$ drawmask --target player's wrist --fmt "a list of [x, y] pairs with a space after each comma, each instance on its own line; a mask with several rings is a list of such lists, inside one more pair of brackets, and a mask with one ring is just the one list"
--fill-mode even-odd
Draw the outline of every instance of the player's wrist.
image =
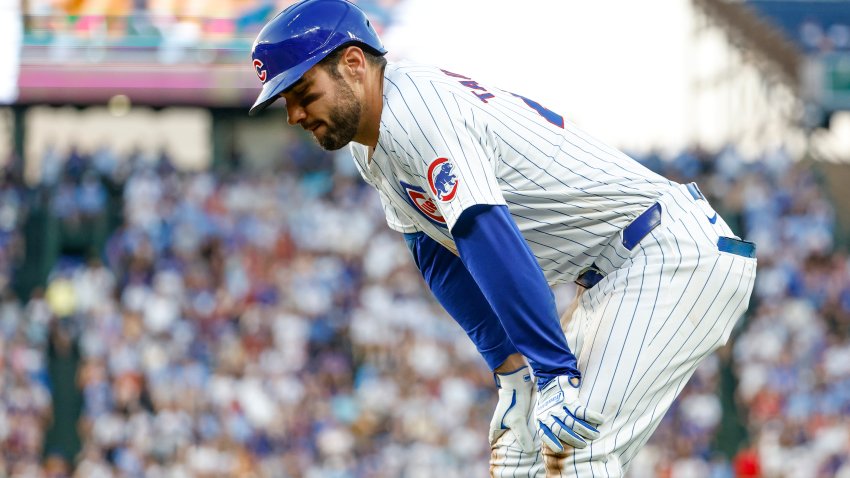
[[565, 377], [567, 381], [573, 384], [580, 384], [582, 379], [582, 374], [576, 369], [570, 369], [570, 370], [558, 373], [539, 373], [535, 371], [535, 376], [537, 379], [537, 387], [539, 391], [543, 389], [552, 382], [557, 380], [562, 377]]
[[499, 374], [505, 374], [514, 372], [522, 368], [526, 367], [527, 364], [523, 355], [519, 353], [513, 353], [506, 358], [495, 370], [494, 368], [494, 373]]

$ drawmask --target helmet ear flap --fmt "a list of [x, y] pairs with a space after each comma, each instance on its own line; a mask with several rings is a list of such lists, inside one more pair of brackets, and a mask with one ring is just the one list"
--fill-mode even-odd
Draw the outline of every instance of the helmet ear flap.
[[294, 84], [310, 69], [341, 46], [355, 44], [379, 56], [386, 54], [386, 49], [363, 11], [347, 0], [304, 0], [287, 8], [266, 24], [257, 37], [252, 48], [252, 63], [258, 77], [264, 86], [249, 113], [253, 116], [275, 101], [279, 94]]

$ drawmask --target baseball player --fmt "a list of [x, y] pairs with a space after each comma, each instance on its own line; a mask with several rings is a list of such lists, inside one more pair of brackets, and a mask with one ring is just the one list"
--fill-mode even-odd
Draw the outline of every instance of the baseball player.
[[[345, 0], [305, 0], [286, 9], [264, 27], [253, 46], [253, 65], [264, 86], [251, 111], [253, 115], [281, 97], [285, 100], [289, 123], [310, 130], [321, 147], [332, 151], [349, 145], [362, 178], [378, 190], [389, 226], [404, 235], [418, 267], [434, 295], [468, 335], [495, 374], [499, 400], [490, 427], [492, 476], [621, 477], [701, 360], [726, 342], [733, 326], [746, 309], [754, 282], [756, 263], [753, 244], [736, 237], [694, 184], [680, 185], [651, 172], [627, 156], [584, 133], [559, 114], [518, 93], [502, 90], [459, 73], [412, 63], [387, 63], [385, 49], [363, 12]], [[562, 330], [550, 285], [570, 281], [579, 284], [579, 293]]]

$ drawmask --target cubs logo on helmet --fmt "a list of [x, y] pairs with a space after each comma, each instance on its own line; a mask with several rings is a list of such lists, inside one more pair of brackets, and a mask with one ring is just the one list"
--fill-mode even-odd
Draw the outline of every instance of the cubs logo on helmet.
[[459, 181], [454, 172], [454, 165], [446, 158], [438, 158], [429, 166], [427, 178], [432, 194], [440, 201], [445, 202], [449, 202], [455, 197]]
[[427, 219], [434, 224], [446, 229], [447, 225], [445, 218], [440, 213], [435, 203], [427, 194], [425, 190], [419, 187], [408, 184], [402, 181], [399, 182], [406, 194], [406, 198], [411, 205]]
[[253, 59], [253, 65], [255, 68], [257, 75], [261, 82], [265, 82], [267, 78], [267, 70], [262, 68], [264, 65], [262, 61], [258, 59]]

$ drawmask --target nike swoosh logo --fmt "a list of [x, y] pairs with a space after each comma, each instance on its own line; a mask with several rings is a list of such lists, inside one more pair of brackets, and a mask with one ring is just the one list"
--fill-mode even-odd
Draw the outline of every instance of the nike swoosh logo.
[[712, 217], [708, 217], [708, 219], [711, 224], [715, 224], [718, 216], [716, 211]]

